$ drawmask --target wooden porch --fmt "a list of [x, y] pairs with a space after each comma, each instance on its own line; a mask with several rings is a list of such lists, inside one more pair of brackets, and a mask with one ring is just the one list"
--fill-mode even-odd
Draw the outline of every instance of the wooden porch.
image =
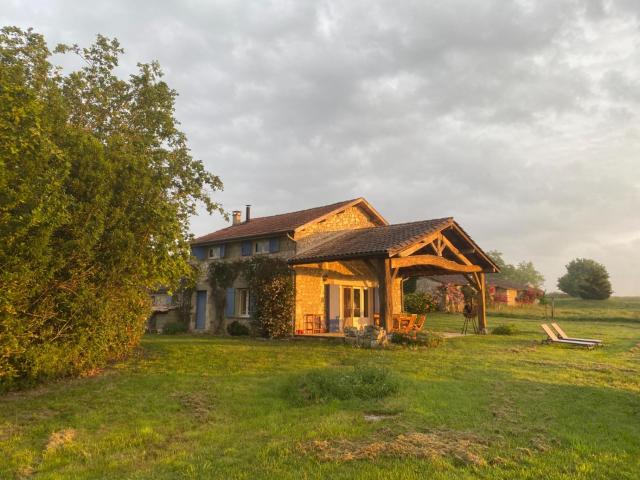
[[[317, 248], [293, 258], [290, 263], [294, 265], [316, 265], [320, 270], [325, 262], [359, 262], [367, 266], [378, 284], [379, 313], [379, 326], [389, 332], [400, 328], [395, 321], [402, 312], [394, 312], [393, 285], [398, 283], [396, 279], [404, 279], [412, 277], [451, 274], [463, 274], [474, 291], [474, 312], [477, 317], [477, 329], [479, 333], [487, 333], [486, 308], [486, 283], [485, 274], [499, 271], [497, 266], [452, 218], [447, 218], [410, 224], [392, 225], [350, 232], [330, 242], [325, 242]], [[324, 335], [324, 332], [312, 331], [312, 335]]]

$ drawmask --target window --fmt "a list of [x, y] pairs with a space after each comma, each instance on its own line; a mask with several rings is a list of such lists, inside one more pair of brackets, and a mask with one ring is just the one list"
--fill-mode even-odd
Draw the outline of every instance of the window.
[[220, 258], [224, 257], [224, 247], [223, 245], [219, 245], [217, 246], [213, 246], [209, 248], [209, 258], [214, 259]]
[[236, 311], [238, 316], [245, 317], [249, 317], [249, 292], [247, 288], [236, 289], [237, 306]]
[[172, 297], [168, 295], [164, 294], [155, 294], [157, 295], [152, 295], [152, 305], [155, 306], [170, 306], [172, 303]]
[[269, 253], [269, 240], [260, 240], [255, 242], [255, 252], [256, 254]]

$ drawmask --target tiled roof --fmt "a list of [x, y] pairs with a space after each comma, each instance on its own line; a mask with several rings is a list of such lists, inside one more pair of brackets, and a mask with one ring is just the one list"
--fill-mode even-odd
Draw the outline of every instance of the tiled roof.
[[197, 238], [192, 241], [192, 244], [199, 244], [236, 239], [253, 237], [293, 231], [297, 228], [333, 212], [356, 202], [361, 199], [353, 199], [328, 205], [287, 213], [269, 216], [251, 218], [249, 222], [244, 222], [237, 225], [228, 227], [206, 235]]
[[290, 259], [290, 263], [295, 264], [333, 260], [338, 260], [342, 258], [375, 255], [391, 255], [413, 244], [422, 238], [451, 224], [453, 219], [450, 217], [444, 218], [352, 230], [347, 230], [328, 239], [323, 236], [319, 238], [319, 243], [311, 246]]

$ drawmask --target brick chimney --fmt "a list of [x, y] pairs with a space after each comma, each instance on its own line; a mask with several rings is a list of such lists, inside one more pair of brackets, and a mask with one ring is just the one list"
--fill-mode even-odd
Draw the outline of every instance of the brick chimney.
[[251, 217], [250, 216], [251, 205], [246, 205], [246, 213], [245, 222], [249, 222]]
[[241, 222], [241, 211], [238, 210], [234, 210], [232, 213], [232, 225], [239, 225]]

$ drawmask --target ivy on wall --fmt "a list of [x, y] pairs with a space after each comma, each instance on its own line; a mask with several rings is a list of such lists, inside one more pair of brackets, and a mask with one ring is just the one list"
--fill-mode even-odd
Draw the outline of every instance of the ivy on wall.
[[293, 274], [287, 263], [281, 259], [265, 257], [256, 257], [247, 261], [245, 275], [254, 301], [253, 314], [255, 325], [263, 336], [271, 338], [289, 336], [293, 330], [294, 296], [294, 289]]
[[226, 304], [226, 290], [232, 287], [236, 279], [241, 276], [246, 279], [251, 297], [251, 308], [254, 327], [262, 336], [273, 338], [288, 336], [293, 331], [294, 291], [293, 274], [286, 261], [277, 258], [261, 257], [255, 257], [250, 259], [231, 262], [217, 261], [211, 263], [209, 267], [209, 282], [212, 288], [215, 302], [217, 323], [214, 329], [214, 333], [223, 333], [224, 315]]
[[213, 329], [213, 333], [220, 334], [224, 332], [224, 314], [226, 303], [226, 290], [232, 286], [236, 279], [244, 270], [246, 262], [241, 260], [232, 262], [216, 261], [210, 263], [209, 267], [208, 278], [212, 291], [214, 303], [216, 323]]

